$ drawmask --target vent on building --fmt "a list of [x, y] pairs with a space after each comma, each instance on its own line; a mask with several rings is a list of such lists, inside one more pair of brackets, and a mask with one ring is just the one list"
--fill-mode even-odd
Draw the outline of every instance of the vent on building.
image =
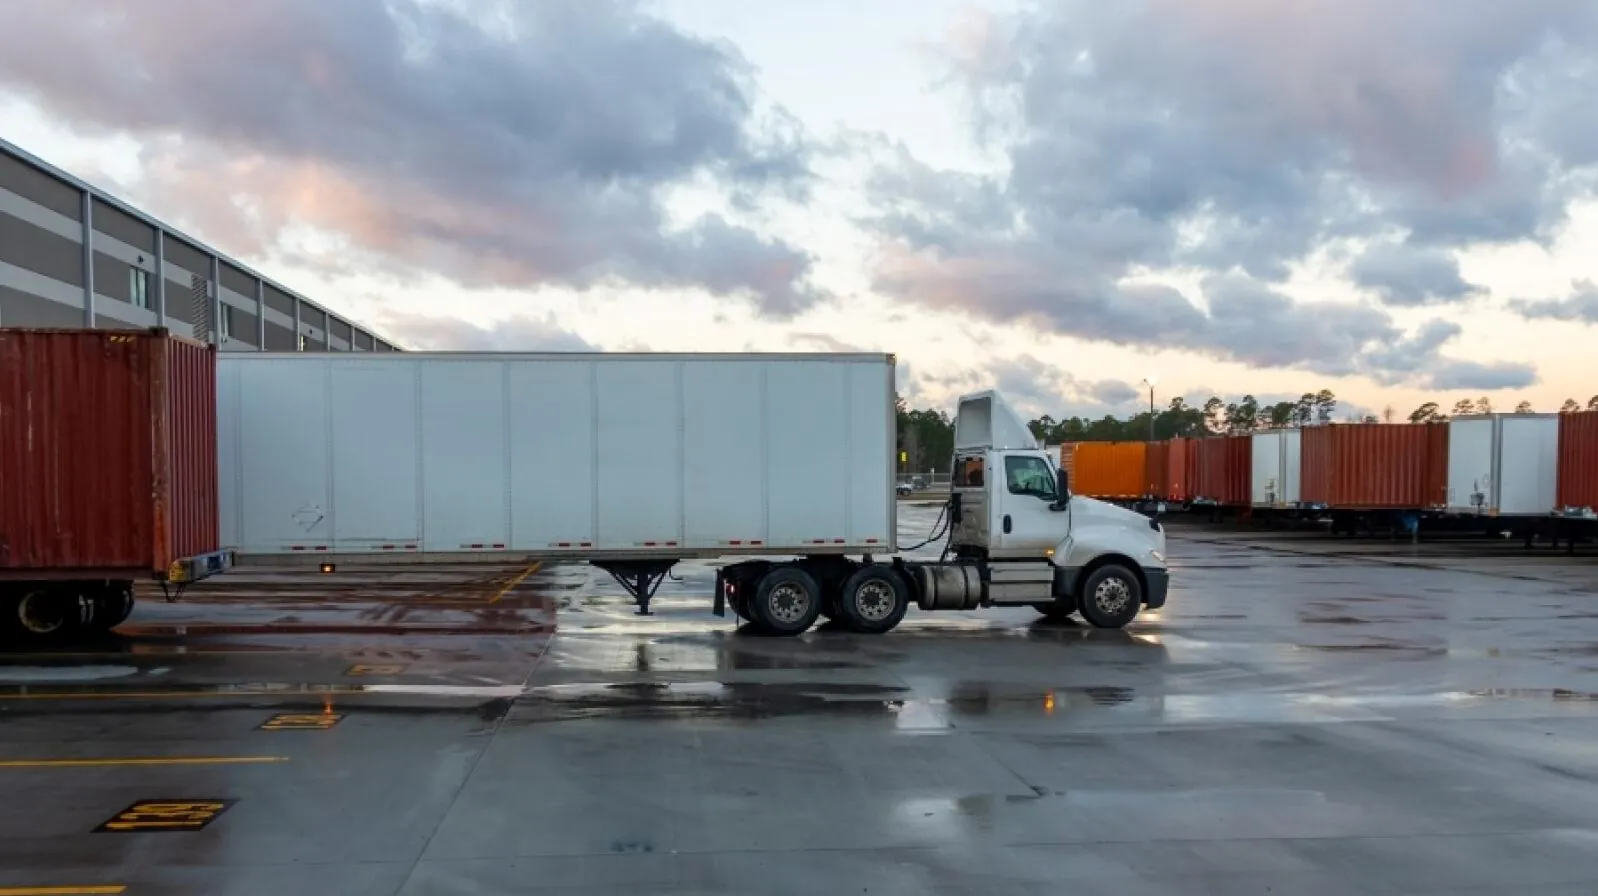
[[210, 293], [210, 280], [191, 273], [191, 314], [193, 337], [205, 343], [211, 341], [212, 329]]

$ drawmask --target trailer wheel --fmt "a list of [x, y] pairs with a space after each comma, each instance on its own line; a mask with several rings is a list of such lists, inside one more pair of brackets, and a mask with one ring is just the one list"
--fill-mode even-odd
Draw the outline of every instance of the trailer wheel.
[[77, 593], [68, 589], [35, 586], [23, 588], [13, 596], [0, 601], [0, 632], [30, 640], [48, 640], [60, 637], [72, 631], [82, 620], [82, 605]]
[[1093, 570], [1082, 584], [1079, 602], [1079, 612], [1088, 622], [1098, 628], [1117, 629], [1131, 622], [1139, 612], [1143, 600], [1141, 583], [1134, 572], [1120, 564], [1108, 563]]
[[907, 584], [891, 566], [874, 564], [857, 570], [844, 583], [838, 604], [838, 619], [851, 631], [872, 634], [886, 633], [898, 625], [908, 609], [910, 598]]
[[132, 587], [125, 583], [115, 583], [93, 591], [88, 595], [93, 604], [93, 615], [90, 627], [97, 632], [109, 632], [128, 618], [133, 610], [135, 600]]
[[822, 602], [821, 588], [814, 577], [798, 566], [777, 566], [761, 578], [749, 608], [752, 619], [762, 630], [779, 635], [798, 635], [811, 627], [819, 616]]

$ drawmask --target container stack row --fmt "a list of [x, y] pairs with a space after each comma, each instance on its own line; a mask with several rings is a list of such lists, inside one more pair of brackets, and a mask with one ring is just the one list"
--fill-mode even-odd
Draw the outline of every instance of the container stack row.
[[1177, 438], [1159, 442], [1082, 442], [1062, 447], [1062, 458], [1069, 456], [1072, 487], [1077, 494], [1115, 501], [1160, 500], [1184, 505], [1245, 507], [1266, 510], [1412, 511], [1457, 516], [1559, 516], [1598, 519], [1598, 411], [1567, 414], [1506, 414], [1471, 416], [1430, 424], [1336, 424], [1195, 439]]

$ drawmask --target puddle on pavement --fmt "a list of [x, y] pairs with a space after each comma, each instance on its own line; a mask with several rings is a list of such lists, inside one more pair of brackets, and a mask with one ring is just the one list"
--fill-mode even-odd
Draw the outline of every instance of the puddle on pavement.
[[531, 688], [520, 702], [528, 710], [521, 718], [530, 722], [566, 721], [587, 719], [695, 718], [748, 720], [802, 715], [873, 716], [895, 719], [895, 727], [908, 732], [933, 732], [951, 729], [953, 718], [1001, 713], [1049, 715], [1078, 708], [1125, 706], [1136, 700], [1134, 689], [1114, 686], [1058, 688], [1046, 691], [999, 691], [980, 686], [957, 687], [947, 696], [915, 695], [906, 687], [843, 683], [785, 684], [727, 682], [643, 683], [551, 685]]
[[1048, 718], [1088, 713], [1130, 713], [1133, 720], [1160, 723], [1202, 723], [1235, 722], [1286, 723], [1388, 719], [1383, 711], [1464, 705], [1503, 700], [1598, 702], [1598, 694], [1562, 689], [1502, 689], [1351, 693], [1271, 692], [1170, 695], [1137, 693], [1133, 687], [1062, 687], [1039, 691], [1001, 689], [979, 684], [958, 685], [946, 695], [916, 693], [905, 687], [847, 683], [771, 684], [709, 681], [686, 683], [579, 683], [531, 688], [517, 703], [521, 709], [514, 721], [529, 724], [589, 720], [757, 720], [795, 716], [873, 717], [891, 720], [895, 729], [906, 734], [938, 734], [960, 727], [961, 720], [989, 716]]

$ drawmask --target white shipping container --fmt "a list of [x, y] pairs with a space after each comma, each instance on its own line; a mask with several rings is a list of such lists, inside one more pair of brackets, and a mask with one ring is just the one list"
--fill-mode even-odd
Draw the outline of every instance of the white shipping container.
[[497, 354], [418, 353], [336, 354], [222, 353], [217, 364], [222, 542], [246, 556], [292, 552], [339, 554], [443, 554], [513, 552], [519, 555], [609, 558], [675, 558], [740, 554], [892, 553], [896, 546], [894, 366], [893, 355]]
[[1254, 433], [1252, 439], [1251, 504], [1256, 507], [1290, 508], [1297, 507], [1300, 502], [1301, 466], [1301, 430], [1285, 429]]
[[1559, 421], [1556, 414], [1498, 414], [1455, 418], [1449, 421], [1447, 503], [1449, 512], [1499, 516], [1547, 515], [1556, 505]]

